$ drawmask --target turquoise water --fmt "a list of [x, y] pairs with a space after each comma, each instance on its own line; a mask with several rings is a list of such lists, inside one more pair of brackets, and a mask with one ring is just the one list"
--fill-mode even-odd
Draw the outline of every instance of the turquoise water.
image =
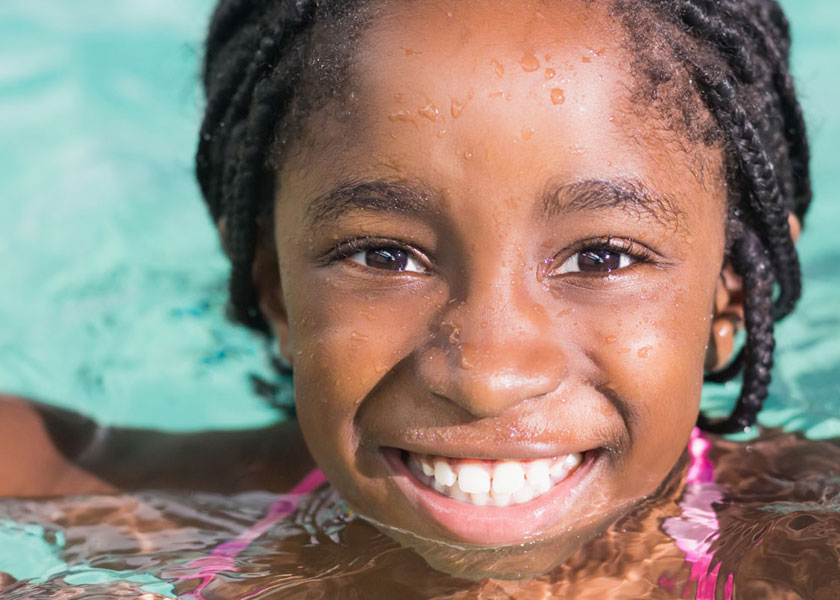
[[222, 319], [226, 266], [192, 177], [192, 152], [201, 103], [198, 87], [199, 42], [213, 2], [206, 0], [55, 1], [3, 0], [0, 7], [0, 223], [0, 388], [86, 412], [106, 423], [184, 429], [259, 425], [277, 417], [249, 392], [247, 374], [265, 371], [260, 342]]
[[[250, 391], [249, 375], [268, 373], [262, 342], [223, 318], [227, 267], [192, 177], [192, 154], [201, 105], [197, 82], [200, 41], [212, 0], [122, 0], [116, 4], [95, 0], [4, 0], [0, 5], [0, 304], [0, 390], [36, 398], [80, 411], [108, 424], [184, 430], [262, 426], [278, 416]], [[840, 89], [837, 66], [840, 55], [840, 11], [833, 0], [784, 3], [793, 22], [795, 71], [813, 142], [815, 200], [801, 244], [806, 292], [796, 313], [778, 328], [777, 362], [771, 394], [759, 419], [764, 425], [804, 431], [811, 439], [840, 436], [840, 235], [840, 168], [840, 118], [836, 110]], [[0, 569], [37, 582], [63, 571], [65, 583], [83, 585], [119, 580], [156, 594], [171, 595], [171, 587], [152, 576], [83, 563], [67, 573], [62, 529], [0, 518]], [[707, 388], [705, 407], [722, 412], [738, 392], [735, 385]], [[250, 510], [243, 500], [240, 519], [257, 517], [268, 501], [262, 497]], [[32, 514], [49, 514], [41, 505]], [[231, 500], [212, 498], [219, 506]]]
[[[18, 393], [82, 411], [105, 423], [178, 429], [260, 426], [277, 416], [250, 392], [249, 373], [268, 374], [261, 342], [223, 319], [226, 266], [192, 177], [192, 155], [201, 106], [197, 75], [202, 33], [212, 0], [124, 0], [114, 5], [97, 0], [57, 1], [4, 0], [0, 5], [0, 217], [0, 326], [0, 390]], [[778, 361], [771, 395], [759, 420], [764, 424], [806, 430], [812, 437], [840, 436], [840, 314], [836, 309], [840, 278], [839, 202], [840, 119], [834, 109], [840, 90], [836, 64], [840, 54], [840, 17], [832, 0], [786, 1], [793, 25], [795, 71], [812, 133], [816, 198], [801, 245], [806, 277], [804, 298], [796, 314], [778, 328]], [[706, 407], [723, 410], [738, 390], [736, 385], [707, 389]]]

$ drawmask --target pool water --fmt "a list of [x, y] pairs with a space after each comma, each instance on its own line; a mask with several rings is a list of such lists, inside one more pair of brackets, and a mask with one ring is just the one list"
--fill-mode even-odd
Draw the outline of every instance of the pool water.
[[[104, 424], [179, 430], [260, 427], [277, 419], [277, 412], [251, 391], [251, 375], [271, 378], [262, 342], [224, 320], [226, 264], [192, 177], [192, 153], [201, 104], [197, 83], [202, 35], [212, 0], [125, 0], [105, 6], [98, 0], [3, 0], [0, 7], [0, 281], [0, 391], [39, 399], [91, 415]], [[838, 598], [840, 507], [838, 442], [840, 431], [840, 315], [837, 306], [840, 277], [839, 201], [840, 118], [834, 107], [839, 96], [840, 12], [833, 0], [783, 1], [794, 27], [794, 70], [812, 134], [815, 199], [801, 244], [806, 290], [797, 312], [778, 327], [777, 360], [771, 394], [758, 420], [764, 426], [799, 433], [790, 438], [772, 430], [749, 445], [722, 442], [712, 451], [715, 465], [729, 465], [729, 479], [696, 482], [677, 501], [640, 508], [623, 526], [623, 536], [609, 534], [590, 550], [615, 559], [599, 573], [561, 573], [550, 589], [567, 597], [589, 597], [581, 590], [625, 590], [629, 597], [703, 597], [703, 585], [724, 595], [730, 572], [743, 595], [749, 573], [758, 573], [757, 581], [796, 581], [798, 598]], [[0, 593], [3, 598], [173, 597], [196, 589], [200, 579], [189, 577], [188, 566], [244, 532], [267, 513], [275, 498], [262, 492], [232, 495], [147, 492], [109, 497], [39, 501], [0, 500], [0, 570], [20, 581]], [[349, 598], [374, 581], [385, 597], [501, 597], [543, 593], [500, 582], [478, 583], [440, 576], [349, 513], [328, 487], [305, 497], [290, 519], [268, 530], [202, 589], [206, 597]], [[713, 413], [727, 412], [738, 386], [708, 386], [703, 406]], [[776, 538], [788, 549], [779, 556], [762, 556], [761, 540]], [[644, 542], [625, 532], [651, 527], [664, 535]], [[705, 546], [699, 532], [726, 532]], [[714, 582], [694, 575], [697, 569], [716, 573]], [[677, 557], [649, 565], [649, 556]], [[766, 448], [762, 464], [751, 449]]]

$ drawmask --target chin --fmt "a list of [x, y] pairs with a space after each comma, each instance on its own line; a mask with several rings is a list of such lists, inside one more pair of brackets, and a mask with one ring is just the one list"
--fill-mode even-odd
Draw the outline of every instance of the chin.
[[518, 544], [493, 547], [473, 546], [424, 538], [410, 532], [374, 522], [372, 524], [401, 545], [410, 548], [422, 557], [431, 568], [452, 576], [476, 580], [491, 578], [495, 579], [518, 580], [535, 578], [550, 572], [562, 564], [585, 546], [588, 542], [602, 534], [624, 511], [604, 516], [599, 520], [552, 537]]

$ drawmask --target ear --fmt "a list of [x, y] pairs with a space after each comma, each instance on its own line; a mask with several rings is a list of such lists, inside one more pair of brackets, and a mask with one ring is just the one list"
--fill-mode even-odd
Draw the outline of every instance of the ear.
[[802, 227], [799, 219], [794, 213], [790, 213], [788, 217], [788, 221], [792, 239], [795, 245], [797, 243], [800, 236]]
[[[708, 372], [718, 371], [727, 365], [733, 358], [735, 336], [744, 324], [744, 298], [742, 281], [728, 262], [724, 266], [716, 285], [715, 302], [712, 318], [710, 337], [704, 368]], [[789, 213], [788, 220], [791, 237], [794, 243], [798, 241], [801, 231], [801, 222], [795, 214]]]
[[714, 307], [711, 322], [710, 336], [704, 368], [708, 372], [713, 372], [721, 369], [727, 365], [733, 357], [735, 338], [736, 333], [743, 327], [744, 319], [744, 300], [742, 280], [734, 271], [728, 262], [722, 269], [716, 285]]
[[260, 223], [252, 271], [252, 277], [259, 301], [259, 307], [263, 315], [270, 325], [277, 339], [281, 359], [290, 367], [293, 362], [293, 349], [288, 318], [284, 299], [276, 249], [270, 229]]

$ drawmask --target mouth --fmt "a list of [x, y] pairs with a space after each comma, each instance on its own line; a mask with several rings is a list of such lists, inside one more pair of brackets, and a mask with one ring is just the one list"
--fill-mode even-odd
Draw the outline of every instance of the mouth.
[[446, 540], [486, 547], [519, 544], [541, 538], [567, 521], [571, 524], [591, 483], [600, 464], [598, 449], [560, 454], [550, 458], [515, 459], [459, 458], [419, 453], [396, 448], [381, 447], [393, 482], [416, 511]]
[[505, 459], [497, 460], [460, 459], [401, 451], [401, 457], [409, 472], [421, 483], [441, 494], [460, 502], [477, 506], [503, 507], [528, 503], [549, 493], [555, 485], [569, 477], [582, 462], [583, 454], [576, 452], [552, 458], [528, 460]]

